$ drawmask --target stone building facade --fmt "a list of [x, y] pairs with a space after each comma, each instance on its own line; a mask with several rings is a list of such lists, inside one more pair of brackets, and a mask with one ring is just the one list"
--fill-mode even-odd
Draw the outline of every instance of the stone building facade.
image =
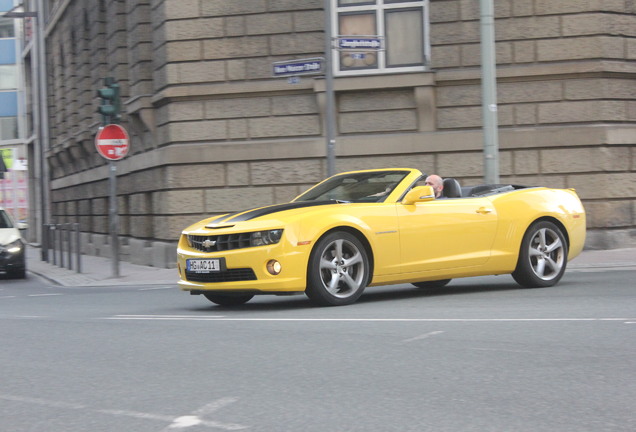
[[[204, 216], [287, 201], [326, 176], [325, 113], [325, 80], [320, 76], [302, 78], [296, 85], [272, 76], [272, 62], [325, 56], [324, 0], [48, 0], [47, 41], [48, 86], [51, 142], [47, 154], [50, 174], [52, 219], [56, 222], [80, 222], [85, 253], [108, 256], [108, 164], [95, 152], [94, 139], [99, 123], [95, 91], [109, 75], [121, 84], [125, 111], [123, 122], [131, 135], [131, 152], [117, 164], [121, 258], [139, 264], [172, 267], [179, 230]], [[576, 188], [588, 211], [588, 248], [634, 247], [636, 234], [636, 3], [632, 0], [495, 0], [500, 166], [501, 182]], [[463, 185], [483, 182], [480, 72], [480, 20], [478, 0], [414, 0], [423, 12], [424, 57], [419, 68], [337, 73], [334, 80], [337, 107], [336, 172], [377, 167], [406, 166], [457, 178]]]

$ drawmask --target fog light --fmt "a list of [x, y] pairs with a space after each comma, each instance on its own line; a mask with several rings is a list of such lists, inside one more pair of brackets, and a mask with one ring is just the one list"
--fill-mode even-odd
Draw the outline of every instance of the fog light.
[[266, 267], [268, 272], [273, 275], [279, 275], [282, 269], [281, 263], [276, 260], [271, 260], [267, 263]]

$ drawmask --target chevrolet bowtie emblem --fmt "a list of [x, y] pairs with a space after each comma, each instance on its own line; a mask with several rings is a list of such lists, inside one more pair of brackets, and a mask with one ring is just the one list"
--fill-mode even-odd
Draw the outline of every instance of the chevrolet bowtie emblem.
[[216, 245], [216, 241], [214, 240], [207, 239], [203, 242], [203, 246], [207, 249], [208, 249], [215, 246]]

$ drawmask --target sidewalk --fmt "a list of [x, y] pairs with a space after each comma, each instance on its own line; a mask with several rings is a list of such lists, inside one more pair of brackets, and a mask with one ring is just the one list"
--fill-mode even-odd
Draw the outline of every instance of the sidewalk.
[[119, 277], [113, 278], [113, 264], [110, 258], [97, 257], [88, 255], [81, 255], [81, 273], [77, 273], [75, 269], [75, 254], [72, 258], [73, 270], [54, 265], [41, 260], [41, 249], [29, 245], [26, 252], [27, 272], [40, 276], [57, 285], [66, 286], [98, 286], [117, 285], [121, 286], [132, 285], [176, 285], [179, 278], [176, 268], [168, 269], [137, 265], [121, 261], [119, 263]]
[[[53, 283], [64, 286], [151, 285], [176, 285], [178, 278], [177, 270], [136, 265], [126, 262], [119, 262], [119, 278], [113, 278], [112, 262], [109, 258], [105, 258], [86, 255], [81, 256], [82, 273], [78, 273], [74, 270], [59, 267], [41, 260], [39, 248], [27, 246], [27, 271], [43, 277]], [[623, 269], [636, 270], [636, 249], [615, 249], [611, 250], [587, 250], [568, 264], [567, 271], [587, 271], [604, 269], [611, 270]]]

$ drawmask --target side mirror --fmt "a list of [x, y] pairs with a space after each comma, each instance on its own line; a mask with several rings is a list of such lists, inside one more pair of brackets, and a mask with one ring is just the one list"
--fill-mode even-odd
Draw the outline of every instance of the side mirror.
[[28, 224], [23, 222], [19, 222], [17, 223], [16, 224], [16, 228], [19, 230], [23, 231], [27, 229], [28, 228]]
[[403, 205], [412, 205], [419, 202], [431, 201], [435, 199], [435, 194], [433, 188], [430, 186], [418, 186], [409, 191], [403, 199], [402, 202]]

